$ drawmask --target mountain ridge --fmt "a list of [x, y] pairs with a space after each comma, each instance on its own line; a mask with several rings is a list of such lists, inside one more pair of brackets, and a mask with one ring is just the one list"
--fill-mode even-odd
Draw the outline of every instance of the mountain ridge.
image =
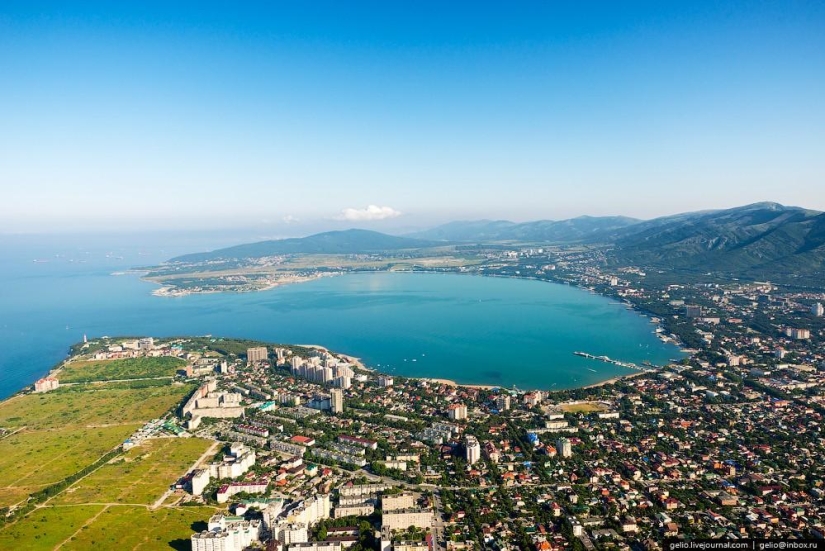
[[757, 203], [741, 207], [666, 217], [640, 223], [612, 241], [611, 260], [618, 264], [636, 264], [665, 269], [685, 269], [700, 266], [704, 269], [730, 273], [752, 278], [771, 277], [784, 270], [809, 274], [821, 273], [825, 264], [825, 213], [799, 207], [789, 207], [773, 203]]
[[168, 262], [202, 262], [221, 259], [222, 260], [265, 257], [292, 254], [364, 254], [395, 250], [423, 248], [442, 244], [419, 239], [389, 235], [369, 230], [350, 229], [344, 230], [324, 232], [301, 238], [291, 238], [275, 240], [268, 240], [229, 247], [207, 252], [189, 254], [172, 258]]
[[726, 209], [682, 213], [643, 221], [625, 217], [599, 217], [583, 216], [567, 220], [518, 223], [502, 220], [458, 221], [406, 236], [393, 236], [369, 230], [356, 229], [319, 233], [307, 237], [265, 241], [176, 257], [168, 262], [176, 263], [236, 260], [295, 254], [362, 254], [433, 248], [461, 244], [486, 244], [510, 242], [514, 245], [585, 245], [604, 249], [605, 263], [616, 266], [635, 266], [668, 271], [705, 271], [752, 279], [814, 280], [825, 275], [825, 212], [765, 202]]
[[583, 215], [574, 218], [559, 220], [541, 220], [518, 223], [502, 220], [493, 221], [485, 220], [452, 222], [429, 229], [409, 234], [410, 237], [458, 242], [470, 242], [482, 240], [491, 241], [542, 241], [568, 244], [572, 242], [590, 240], [593, 236], [618, 230], [641, 221], [636, 219], [622, 216], [593, 216]]

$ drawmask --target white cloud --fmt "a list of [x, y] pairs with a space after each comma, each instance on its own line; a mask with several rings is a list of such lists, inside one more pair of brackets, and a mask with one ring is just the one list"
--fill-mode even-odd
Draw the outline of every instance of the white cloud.
[[287, 215], [282, 218], [283, 222], [287, 224], [295, 223], [299, 222], [299, 219], [291, 215]]
[[363, 209], [348, 208], [343, 210], [339, 218], [343, 220], [352, 221], [366, 221], [381, 220], [393, 218], [400, 216], [403, 213], [387, 206], [370, 205]]

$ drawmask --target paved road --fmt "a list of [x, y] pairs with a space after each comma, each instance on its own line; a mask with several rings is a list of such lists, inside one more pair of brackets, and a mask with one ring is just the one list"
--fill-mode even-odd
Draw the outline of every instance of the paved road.
[[433, 493], [434, 510], [435, 514], [433, 520], [432, 528], [433, 540], [433, 551], [442, 551], [444, 548], [441, 543], [445, 541], [444, 523], [443, 518], [444, 512], [440, 492], [437, 491]]

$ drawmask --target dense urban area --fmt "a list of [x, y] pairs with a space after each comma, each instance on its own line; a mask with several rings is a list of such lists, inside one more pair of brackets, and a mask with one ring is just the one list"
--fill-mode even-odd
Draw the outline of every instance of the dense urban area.
[[[66, 366], [79, 359], [102, 363], [171, 356], [182, 360], [175, 379], [198, 387], [165, 416], [145, 424], [121, 448], [140, 447], [157, 437], [196, 437], [216, 442], [213, 451], [169, 483], [175, 507], [202, 505], [218, 509], [190, 539], [193, 551], [257, 548], [311, 551], [498, 549], [660, 549], [665, 538], [822, 538], [825, 509], [821, 426], [825, 406], [824, 293], [763, 283], [723, 282], [711, 274], [697, 274], [691, 282], [669, 283], [666, 275], [636, 268], [598, 269], [598, 251], [524, 249], [475, 251], [486, 259], [478, 265], [444, 270], [501, 276], [539, 278], [576, 285], [617, 299], [653, 318], [659, 338], [679, 343], [690, 356], [667, 366], [647, 366], [601, 386], [565, 391], [458, 386], [450, 381], [393, 377], [370, 370], [353, 358], [322, 349], [204, 337], [171, 339], [95, 339], [78, 346]], [[48, 392], [62, 387], [60, 370], [36, 383], [35, 392]]]

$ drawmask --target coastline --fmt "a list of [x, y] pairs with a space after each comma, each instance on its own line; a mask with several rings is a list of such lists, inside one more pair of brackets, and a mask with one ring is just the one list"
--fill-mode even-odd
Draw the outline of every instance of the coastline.
[[325, 346], [314, 344], [296, 344], [295, 346], [320, 350], [335, 354], [352, 364], [357, 368], [361, 370], [373, 373], [378, 373], [375, 369], [367, 367], [364, 365], [360, 358], [342, 353], [331, 351]]
[[[471, 384], [459, 383], [452, 379], [427, 377], [405, 376], [401, 376], [405, 378], [433, 384], [439, 384], [457, 388], [462, 387], [482, 390], [507, 389], [507, 387], [501, 385]], [[314, 344], [296, 344], [296, 346], [315, 349], [334, 354], [342, 358], [351, 363], [359, 369], [374, 374], [389, 375], [372, 368], [366, 367], [360, 359], [354, 356], [333, 351], [322, 345]], [[557, 391], [595, 388], [615, 383], [622, 380], [629, 379], [650, 373], [654, 370], [649, 371], [640, 371], [623, 375], [618, 375], [604, 381], [588, 385], [571, 387], [570, 389], [559, 389]], [[537, 390], [544, 390], [542, 389], [530, 389], [524, 391]]]
[[409, 377], [409, 378], [430, 383], [442, 384], [447, 386], [471, 388], [477, 389], [490, 390], [497, 388], [502, 388], [502, 387], [495, 385], [467, 384], [461, 384], [449, 379], [416, 377]]
[[596, 388], [616, 383], [620, 381], [628, 380], [634, 378], [638, 377], [655, 372], [655, 370], [650, 370], [648, 371], [641, 371], [624, 375], [617, 376], [598, 383], [577, 387], [575, 388], [583, 389], [587, 389]]
[[[600, 382], [587, 385], [575, 386], [565, 389], [518, 389], [522, 392], [528, 392], [532, 390], [538, 390], [546, 392], [552, 392], [581, 389], [591, 389], [613, 384], [623, 380], [627, 380], [653, 373], [661, 369], [661, 366], [655, 369], [642, 371], [615, 376]], [[456, 388], [465, 388], [483, 390], [503, 389], [507, 390], [506, 386], [498, 385], [459, 383], [453, 379], [409, 376], [401, 376], [405, 378], [433, 384], [445, 385]], [[333, 351], [323, 345], [315, 344], [296, 344], [296, 346], [324, 351], [334, 354], [350, 363], [357, 369], [375, 375], [383, 375], [384, 373], [374, 368], [367, 367], [359, 357]], [[57, 377], [64, 368], [73, 358], [69, 357], [60, 361], [57, 365], [53, 366], [45, 376]], [[31, 383], [19, 389], [5, 398], [0, 399], [0, 403], [4, 402], [25, 394], [31, 389]]]
[[306, 282], [331, 276], [340, 275], [339, 273], [323, 273], [319, 272], [312, 275], [285, 275], [278, 279], [274, 280], [268, 280], [260, 284], [252, 283], [248, 283], [243, 285], [227, 286], [231, 288], [222, 289], [218, 288], [212, 289], [203, 289], [199, 288], [187, 289], [182, 289], [174, 285], [167, 284], [150, 278], [142, 277], [140, 279], [160, 286], [160, 288], [153, 290], [151, 294], [158, 297], [180, 297], [198, 294], [239, 293], [243, 293], [267, 291], [281, 286]]
[[[20, 392], [25, 392], [38, 378], [51, 375], [60, 371], [66, 359], [65, 355], [57, 364], [52, 366], [47, 372], [34, 377], [28, 383], [14, 390], [9, 389], [9, 393], [6, 398], [10, 397]], [[504, 279], [518, 279], [531, 280], [565, 285], [565, 283], [550, 279], [509, 275], [466, 273], [456, 271], [448, 273], [455, 275], [480, 275], [484, 277], [496, 277]], [[568, 389], [583, 388], [589, 388], [609, 384], [635, 375], [631, 373], [625, 376], [615, 376], [601, 382], [588, 385], [572, 386]], [[378, 369], [368, 367], [357, 357], [339, 353], [339, 356], [348, 358], [353, 364], [365, 372], [378, 373]], [[694, 351], [684, 349], [682, 343], [672, 342], [668, 343], [678, 348], [679, 353], [688, 356]], [[486, 388], [495, 388], [495, 385], [483, 385], [461, 384], [454, 381], [449, 381], [455, 386]], [[430, 274], [442, 275], [442, 273], [423, 270], [417, 270], [405, 273]], [[637, 314], [650, 319], [651, 315], [635, 307], [631, 310]], [[296, 281], [284, 280], [277, 285], [287, 285], [293, 282], [308, 281], [316, 278], [309, 278]], [[618, 303], [625, 303], [605, 294], [598, 294], [607, 300], [614, 300]], [[124, 272], [130, 275], [140, 275], [142, 271], [135, 270]], [[159, 283], [140, 277], [141, 280], [160, 285]], [[400, 273], [391, 271], [371, 272], [369, 273]], [[227, 291], [214, 290], [210, 293], [218, 293]], [[548, 388], [544, 390], [556, 390], [555, 387]], [[579, 286], [567, 284], [575, 287], [584, 290]], [[154, 294], [162, 289], [155, 289]], [[342, 275], [340, 273], [328, 275]], [[424, 380], [427, 378], [418, 378]]]

